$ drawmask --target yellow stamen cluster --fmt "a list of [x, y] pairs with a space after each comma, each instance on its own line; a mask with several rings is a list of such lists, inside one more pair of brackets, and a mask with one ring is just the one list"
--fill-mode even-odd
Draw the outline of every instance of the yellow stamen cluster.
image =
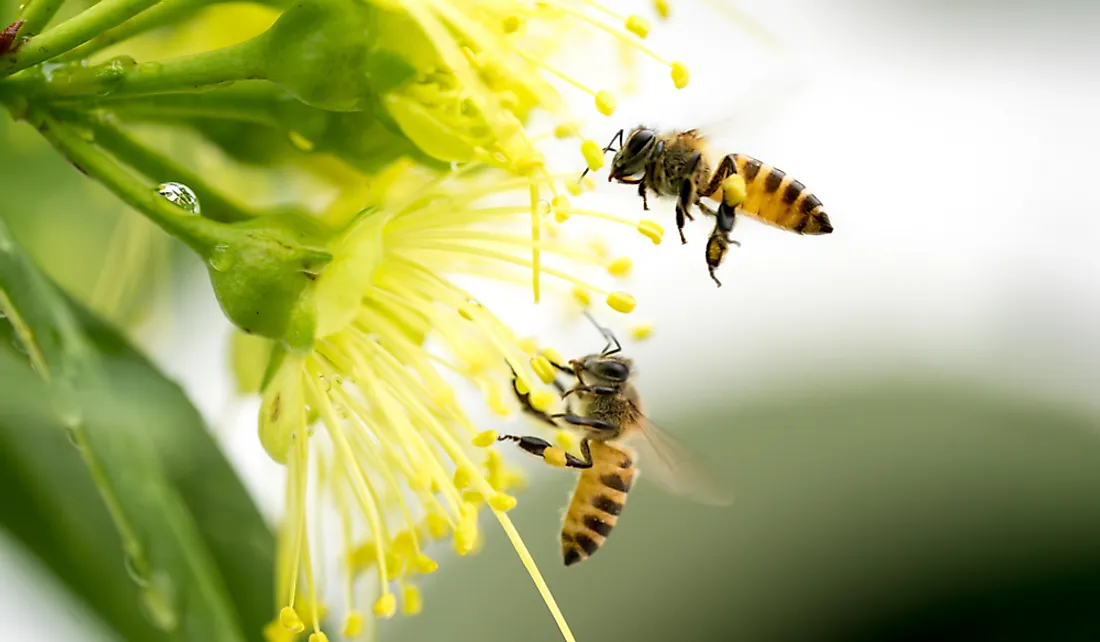
[[[527, 177], [475, 182], [472, 171], [461, 170], [426, 181], [426, 170], [397, 165], [374, 182], [380, 189], [337, 247], [337, 260], [318, 278], [318, 292], [354, 306], [349, 310], [319, 300], [319, 309], [343, 321], [318, 321], [328, 331], [307, 355], [280, 353], [261, 405], [261, 441], [274, 459], [287, 465], [287, 519], [280, 531], [277, 629], [294, 634], [312, 629], [316, 640], [324, 639], [318, 626], [324, 610], [317, 597], [308, 514], [317, 501], [334, 505], [343, 529], [346, 613], [344, 631], [363, 631], [366, 606], [376, 619], [419, 612], [423, 605], [415, 581], [438, 568], [426, 548], [449, 535], [456, 551], [463, 555], [476, 551], [482, 540], [477, 517], [486, 508], [512, 533], [505, 513], [517, 505], [513, 492], [523, 481], [493, 447], [499, 434], [473, 425], [444, 375], [457, 375], [481, 388], [494, 411], [511, 415], [518, 407], [510, 391], [512, 372], [534, 406], [548, 411], [558, 400], [553, 391], [535, 390], [534, 379], [552, 382], [562, 355], [517, 336], [474, 296], [451, 280], [452, 275], [469, 274], [509, 281], [534, 267], [527, 253], [536, 243], [547, 258], [542, 270], [589, 306], [593, 295], [603, 296], [609, 308], [626, 314], [637, 302], [626, 292], [604, 290], [575, 275], [571, 266], [602, 268], [616, 277], [628, 274], [633, 264], [628, 257], [609, 259], [604, 248], [577, 248], [560, 240], [532, 240], [511, 228], [528, 210]], [[650, 227], [596, 211], [573, 209], [562, 196], [537, 209], [542, 217], [557, 209], [646, 231]], [[564, 465], [567, 442], [559, 437], [559, 445], [547, 451], [550, 463]], [[373, 598], [365, 596], [361, 577], [373, 577]], [[307, 500], [311, 485], [326, 499]], [[513, 542], [522, 557], [527, 555], [517, 535]], [[424, 346], [429, 339], [442, 350], [429, 352]], [[532, 576], [543, 591], [541, 578], [531, 565]]]

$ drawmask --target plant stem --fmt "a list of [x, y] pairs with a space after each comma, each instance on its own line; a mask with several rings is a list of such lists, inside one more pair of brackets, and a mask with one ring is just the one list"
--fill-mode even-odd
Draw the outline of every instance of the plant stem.
[[253, 219], [258, 214], [229, 199], [195, 172], [175, 162], [157, 151], [142, 144], [125, 132], [101, 120], [90, 120], [96, 143], [119, 160], [157, 182], [174, 181], [186, 184], [196, 193], [202, 206], [202, 216], [221, 222], [233, 222]]
[[38, 35], [54, 16], [65, 0], [29, 0], [20, 15], [25, 21], [17, 36], [29, 38]]
[[230, 243], [235, 235], [223, 224], [195, 215], [190, 215], [158, 194], [151, 186], [144, 184], [113, 160], [82, 138], [68, 125], [61, 123], [48, 114], [36, 111], [29, 114], [28, 119], [51, 144], [79, 170], [101, 183], [122, 200], [173, 236], [177, 237], [204, 258], [210, 258], [216, 246]]
[[88, 58], [94, 54], [112, 45], [126, 40], [149, 30], [166, 25], [211, 3], [207, 0], [162, 0], [149, 9], [131, 18], [119, 25], [100, 34], [64, 55], [59, 57], [59, 61], [69, 62]]
[[264, 74], [266, 43], [263, 34], [252, 39], [223, 48], [167, 60], [140, 64], [103, 64], [92, 67], [83, 67], [73, 62], [55, 69], [48, 77], [31, 69], [6, 79], [0, 79], [0, 96], [21, 95], [26, 98], [52, 98], [93, 97], [97, 99], [196, 91], [214, 85], [241, 80], [262, 79]]
[[121, 23], [156, 3], [158, 0], [102, 0], [74, 17], [24, 42], [16, 51], [0, 56], [0, 78], [50, 59], [73, 48], [103, 32]]

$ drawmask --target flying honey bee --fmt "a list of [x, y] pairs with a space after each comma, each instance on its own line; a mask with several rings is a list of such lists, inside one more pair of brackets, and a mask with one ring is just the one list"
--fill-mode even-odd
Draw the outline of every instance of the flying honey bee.
[[[645, 417], [638, 391], [633, 382], [635, 374], [632, 360], [620, 355], [621, 346], [612, 333], [596, 324], [609, 343], [601, 352], [569, 361], [569, 367], [553, 364], [559, 370], [575, 377], [577, 382], [570, 389], [555, 381], [563, 399], [569, 398], [576, 403], [564, 413], [549, 414], [532, 407], [529, 393], [521, 393], [514, 378], [513, 385], [525, 411], [556, 427], [564, 425], [581, 431], [580, 458], [565, 452], [564, 465], [582, 471], [564, 517], [560, 538], [564, 563], [569, 566], [589, 558], [603, 545], [618, 520], [638, 471], [635, 465], [635, 453], [619, 441], [641, 435], [642, 460], [656, 473], [656, 477], [671, 491], [704, 504], [728, 505], [732, 499], [693, 454]], [[523, 450], [544, 459], [552, 445], [541, 438], [530, 436], [501, 435], [498, 441], [513, 441]]]
[[[741, 213], [770, 225], [805, 235], [822, 235], [831, 233], [833, 228], [820, 200], [801, 183], [774, 167], [742, 154], [727, 154], [713, 171], [705, 139], [695, 130], [662, 133], [640, 125], [631, 131], [623, 144], [624, 130], [619, 130], [603, 152], [615, 152], [607, 181], [637, 185], [644, 209], [648, 211], [647, 193], [651, 191], [660, 196], [676, 196], [676, 222], [682, 243], [686, 243], [683, 229], [687, 220], [693, 220], [691, 209], [693, 205], [717, 220], [708, 241], [705, 254], [711, 277], [721, 287], [714, 270], [724, 261], [729, 245], [741, 245], [729, 237], [737, 214]], [[723, 182], [734, 173], [740, 175], [745, 181], [745, 200], [736, 206], [727, 205], [723, 192]], [[702, 201], [705, 197], [721, 203], [717, 211]]]

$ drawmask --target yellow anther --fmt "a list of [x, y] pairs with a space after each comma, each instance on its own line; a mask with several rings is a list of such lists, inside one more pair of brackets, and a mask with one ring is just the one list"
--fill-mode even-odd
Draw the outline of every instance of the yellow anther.
[[583, 306], [587, 307], [591, 302], [590, 292], [585, 288], [579, 285], [575, 285], [572, 291], [574, 298]]
[[529, 355], [537, 354], [538, 350], [538, 345], [536, 340], [530, 336], [517, 340], [517, 344], [523, 352]]
[[290, 141], [295, 147], [301, 151], [308, 152], [312, 151], [314, 148], [314, 143], [300, 133], [292, 130], [287, 134]]
[[326, 634], [320, 631], [319, 631], [310, 635], [307, 642], [328, 642], [328, 638]]
[[639, 323], [631, 327], [630, 330], [632, 338], [638, 341], [644, 340], [653, 335], [653, 325], [648, 323]]
[[374, 541], [367, 541], [351, 551], [347, 555], [347, 565], [352, 572], [360, 572], [368, 568], [376, 562], [376, 547]]
[[566, 183], [566, 188], [569, 193], [575, 196], [580, 195], [583, 191], [583, 184], [579, 181], [570, 181]]
[[565, 363], [560, 353], [552, 347], [546, 347], [540, 353], [549, 361], [560, 365]]
[[555, 221], [559, 223], [564, 223], [570, 216], [569, 212], [571, 208], [571, 204], [568, 198], [563, 195], [557, 195], [552, 199], [551, 203], [555, 216]]
[[288, 606], [282, 608], [279, 614], [280, 625], [285, 629], [297, 633], [303, 631], [305, 627], [303, 622], [296, 612], [292, 607]]
[[345, 622], [345, 626], [343, 630], [343, 636], [347, 638], [353, 638], [362, 634], [364, 627], [364, 619], [362, 614], [357, 611], [351, 611], [347, 616]]
[[500, 416], [508, 416], [510, 413], [510, 407], [505, 403], [504, 398], [499, 388], [493, 386], [488, 393], [487, 404], [493, 412]]
[[412, 531], [407, 530], [403, 530], [394, 537], [392, 544], [393, 550], [397, 555], [409, 558], [413, 557], [416, 553], [416, 546]]
[[566, 465], [566, 454], [564, 449], [560, 447], [549, 447], [544, 450], [543, 457], [546, 462], [554, 466], [563, 467]]
[[429, 513], [426, 518], [426, 523], [428, 532], [431, 537], [436, 540], [442, 539], [448, 535], [451, 529], [450, 525], [444, 517], [435, 513]]
[[670, 15], [670, 6], [668, 0], [654, 0], [654, 7], [656, 12], [661, 19], [668, 19]]
[[557, 395], [545, 390], [540, 390], [532, 393], [529, 399], [532, 406], [537, 410], [544, 412], [549, 409], [557, 398]]
[[498, 434], [496, 431], [490, 430], [486, 430], [477, 434], [470, 442], [475, 446], [485, 448], [493, 444], [497, 440]]
[[556, 371], [553, 367], [548, 359], [544, 356], [540, 355], [533, 358], [530, 361], [531, 368], [542, 381], [547, 384], [553, 382], [556, 378]]
[[620, 257], [612, 261], [608, 266], [608, 271], [612, 276], [619, 277], [624, 277], [628, 275], [632, 268], [632, 260], [628, 257]]
[[626, 29], [642, 39], [646, 38], [650, 30], [650, 26], [648, 22], [644, 17], [637, 15], [629, 15], [625, 23]]
[[637, 302], [633, 296], [625, 292], [619, 291], [615, 291], [608, 295], [606, 301], [608, 306], [617, 311], [624, 314], [629, 313], [635, 309]]
[[597, 238], [593, 238], [588, 241], [588, 245], [593, 252], [595, 254], [599, 257], [604, 259], [608, 258], [610, 252], [606, 243], [603, 239]]
[[427, 555], [421, 554], [416, 557], [414, 562], [414, 566], [417, 571], [422, 574], [429, 574], [435, 572], [438, 568], [438, 563]]
[[524, 378], [517, 377], [514, 382], [514, 386], [517, 392], [521, 395], [531, 392], [530, 388]]
[[571, 449], [575, 444], [575, 439], [573, 434], [567, 430], [558, 430], [554, 436], [554, 440], [558, 445], [560, 447], [566, 450]]
[[723, 201], [728, 206], [733, 207], [743, 203], [747, 195], [746, 185], [743, 177], [737, 174], [733, 174], [725, 179], [722, 184]]
[[396, 609], [396, 599], [393, 594], [387, 592], [380, 597], [372, 606], [372, 610], [375, 615], [380, 618], [385, 619], [391, 618], [394, 614]]
[[417, 587], [410, 585], [404, 586], [402, 600], [404, 614], [410, 616], [419, 614], [422, 610], [422, 602], [421, 595]]
[[673, 62], [671, 66], [671, 77], [677, 89], [683, 89], [689, 84], [690, 78], [690, 73], [686, 65], [680, 62]]
[[658, 222], [646, 219], [638, 222], [636, 229], [640, 233], [649, 238], [655, 245], [659, 245], [662, 241], [664, 232], [663, 228]]
[[476, 506], [466, 502], [463, 506], [464, 515], [460, 520], [454, 533], [454, 547], [457, 553], [461, 555], [466, 555], [472, 551], [476, 543], [478, 535]]
[[582, 142], [581, 147], [581, 152], [586, 162], [588, 169], [592, 171], [596, 171], [603, 167], [605, 163], [604, 152], [602, 147], [595, 141], [590, 139]]
[[513, 14], [506, 17], [502, 22], [502, 29], [504, 33], [509, 34], [516, 32], [523, 26], [524, 22], [523, 17], [515, 14]]
[[484, 498], [480, 492], [473, 490], [467, 490], [462, 493], [462, 497], [463, 501], [476, 506], [481, 506], [484, 502]]
[[595, 103], [598, 111], [605, 116], [610, 116], [614, 113], [616, 105], [616, 101], [613, 95], [609, 92], [605, 90], [599, 90], [595, 96]]
[[489, 503], [495, 510], [502, 511], [508, 511], [515, 507], [517, 503], [516, 498], [505, 493], [497, 492], [490, 498]]
[[567, 124], [560, 124], [554, 127], [553, 133], [554, 137], [560, 139], [564, 139], [573, 135], [575, 128], [573, 125]]
[[455, 471], [453, 475], [453, 483], [456, 488], [461, 490], [469, 487], [472, 480], [472, 476], [470, 471], [464, 467], [459, 466]]
[[394, 580], [401, 576], [404, 566], [402, 558], [392, 551], [385, 552], [386, 568], [386, 580]]

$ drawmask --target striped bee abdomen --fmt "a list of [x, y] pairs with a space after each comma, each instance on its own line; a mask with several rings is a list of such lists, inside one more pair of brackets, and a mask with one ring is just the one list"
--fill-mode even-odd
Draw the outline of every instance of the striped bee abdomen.
[[606, 443], [591, 441], [589, 445], [593, 466], [583, 470], [564, 518], [561, 535], [563, 562], [568, 566], [584, 560], [594, 554], [605, 541], [616, 523], [636, 474], [632, 458], [628, 453]]
[[733, 154], [735, 164], [746, 185], [746, 199], [738, 209], [771, 225], [802, 234], [819, 235], [831, 233], [833, 228], [820, 200], [815, 196], [800, 182], [788, 176], [782, 171], [747, 155]]

